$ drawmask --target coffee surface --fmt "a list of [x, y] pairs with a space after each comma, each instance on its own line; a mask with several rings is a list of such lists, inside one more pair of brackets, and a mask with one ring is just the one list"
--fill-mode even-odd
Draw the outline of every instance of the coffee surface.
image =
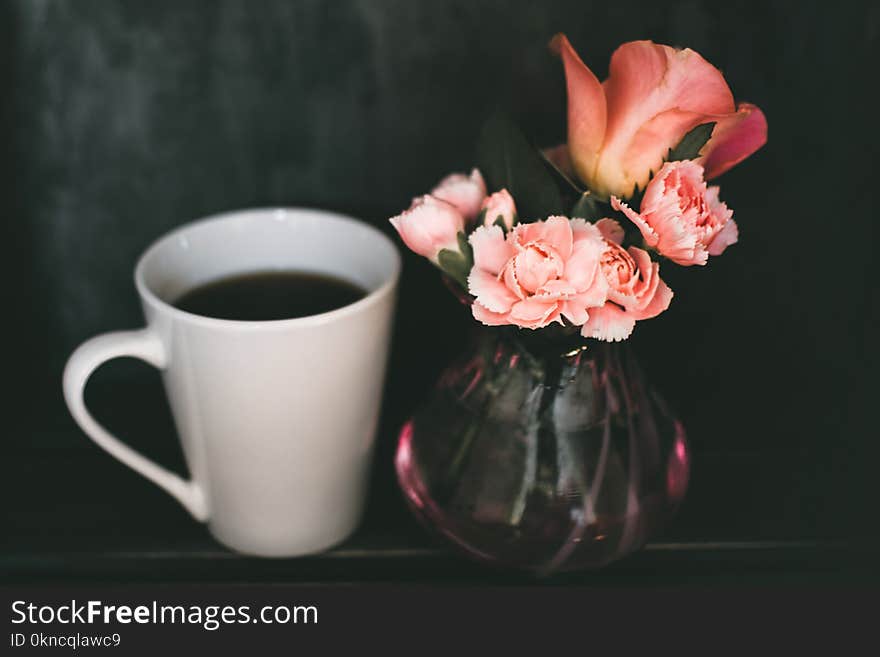
[[366, 296], [366, 290], [344, 279], [324, 274], [292, 271], [259, 271], [220, 278], [196, 287], [184, 293], [173, 304], [176, 308], [198, 315], [221, 319], [248, 321], [264, 321], [299, 318], [331, 311], [353, 303]]

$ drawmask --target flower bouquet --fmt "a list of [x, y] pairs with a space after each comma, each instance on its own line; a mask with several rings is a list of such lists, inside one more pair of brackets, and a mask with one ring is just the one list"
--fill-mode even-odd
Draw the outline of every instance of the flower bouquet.
[[568, 99], [568, 143], [544, 150], [535, 148], [511, 120], [496, 115], [484, 126], [477, 148], [477, 167], [469, 175], [452, 174], [390, 221], [408, 247], [437, 265], [478, 322], [486, 326], [463, 358], [444, 373], [434, 394], [402, 430], [397, 457], [398, 477], [415, 514], [476, 558], [542, 572], [602, 565], [638, 548], [672, 513], [684, 494], [690, 467], [684, 431], [657, 393], [647, 385], [631, 353], [620, 342], [630, 337], [638, 321], [654, 318], [668, 309], [674, 294], [661, 277], [661, 267], [705, 265], [738, 241], [738, 227], [717, 188], [706, 183], [758, 150], [766, 141], [767, 125], [762, 111], [747, 102], [737, 105], [721, 72], [695, 52], [639, 40], [621, 45], [611, 57], [608, 77], [603, 83], [586, 67], [565, 36], [557, 35], [550, 44], [564, 64]]

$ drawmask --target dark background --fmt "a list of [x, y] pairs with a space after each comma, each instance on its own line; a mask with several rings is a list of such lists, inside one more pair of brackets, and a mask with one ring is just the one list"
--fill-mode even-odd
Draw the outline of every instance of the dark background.
[[[4, 473], [19, 475], [2, 503], [11, 514], [23, 486], [51, 506], [59, 491], [51, 470], [22, 466], [53, 454], [88, 459], [93, 469], [69, 484], [98, 486], [106, 478], [149, 489], [91, 445], [66, 415], [59, 390], [63, 361], [77, 344], [96, 333], [142, 324], [131, 273], [139, 252], [169, 228], [214, 212], [250, 206], [307, 205], [346, 211], [380, 225], [448, 172], [469, 170], [481, 120], [498, 106], [511, 108], [535, 142], [546, 146], [564, 139], [565, 98], [561, 66], [545, 47], [553, 33], [564, 30], [601, 79], [614, 47], [637, 37], [694, 48], [723, 71], [737, 98], [757, 103], [769, 118], [768, 146], [722, 178], [722, 197], [734, 210], [742, 241], [704, 268], [666, 268], [663, 275], [677, 293], [671, 308], [659, 320], [640, 323], [631, 341], [651, 378], [681, 413], [694, 447], [694, 484], [683, 517], [710, 533], [769, 539], [876, 535], [877, 406], [875, 320], [877, 271], [874, 260], [878, 156], [876, 88], [880, 53], [880, 5], [836, 2], [496, 2], [488, 0], [414, 1], [119, 2], [23, 0], [0, 2], [0, 214], [2, 225], [6, 394]], [[376, 475], [390, 484], [394, 428], [425, 392], [444, 362], [458, 350], [471, 321], [425, 262], [407, 255]], [[91, 389], [96, 415], [136, 446], [164, 460], [178, 458], [156, 374], [144, 365], [116, 362], [100, 370]], [[700, 491], [701, 463], [712, 460], [716, 485]], [[156, 490], [157, 515], [184, 513]]]

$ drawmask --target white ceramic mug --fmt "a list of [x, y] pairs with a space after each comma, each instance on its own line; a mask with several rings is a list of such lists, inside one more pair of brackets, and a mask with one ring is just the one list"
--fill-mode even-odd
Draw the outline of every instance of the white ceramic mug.
[[[72, 354], [65, 369], [63, 385], [66, 402], [76, 422], [99, 446], [171, 494], [198, 520], [205, 522], [216, 539], [237, 551], [264, 556], [293, 556], [316, 552], [340, 542], [356, 528], [363, 509], [383, 383], [400, 262], [395, 245], [378, 230], [348, 217], [313, 209], [259, 209], [223, 214], [184, 226], [159, 239], [140, 258], [134, 274], [147, 324], [145, 329], [104, 334], [87, 341]], [[107, 359], [136, 356], [160, 369], [191, 477], [187, 481], [134, 451], [104, 429], [85, 408], [82, 391], [91, 373]], [[197, 286], [228, 275], [278, 269], [331, 274], [362, 286], [369, 294], [357, 302], [323, 314], [278, 321], [230, 321], [190, 314], [171, 305], [181, 294]]]

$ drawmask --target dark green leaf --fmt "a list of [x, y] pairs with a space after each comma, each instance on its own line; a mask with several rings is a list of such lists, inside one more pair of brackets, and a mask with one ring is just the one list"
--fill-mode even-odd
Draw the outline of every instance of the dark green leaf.
[[438, 255], [438, 263], [440, 267], [447, 275], [458, 283], [464, 290], [468, 290], [467, 280], [470, 269], [464, 257], [461, 253], [447, 249], [442, 249]]
[[457, 233], [457, 238], [460, 252], [462, 256], [468, 271], [469, 271], [473, 263], [473, 250], [465, 233], [461, 231]]
[[493, 225], [500, 227], [506, 236], [506, 234], [508, 229], [504, 221], [504, 217], [499, 214], [495, 221], [494, 220]]
[[[627, 200], [627, 205], [634, 210], [639, 211], [640, 209], [645, 190], [644, 189], [640, 189], [638, 185], [635, 185], [633, 193]], [[651, 172], [649, 178], [653, 178], [653, 172]]]
[[604, 205], [595, 199], [589, 191], [583, 193], [573, 207], [571, 213], [571, 217], [583, 218], [590, 222], [597, 221], [608, 214], [605, 210]]
[[553, 175], [545, 164], [538, 150], [529, 143], [516, 124], [506, 117], [495, 115], [484, 125], [477, 147], [477, 164], [485, 178], [490, 190], [506, 189], [514, 196], [519, 216], [532, 220], [563, 213], [563, 204], [560, 192]]
[[678, 161], [695, 159], [700, 156], [700, 151], [709, 140], [716, 124], [715, 122], [708, 122], [697, 126], [686, 133], [675, 148], [669, 150], [665, 161]]
[[545, 155], [543, 151], [538, 151], [545, 164], [553, 174], [559, 184], [578, 195], [582, 194], [585, 190]]

